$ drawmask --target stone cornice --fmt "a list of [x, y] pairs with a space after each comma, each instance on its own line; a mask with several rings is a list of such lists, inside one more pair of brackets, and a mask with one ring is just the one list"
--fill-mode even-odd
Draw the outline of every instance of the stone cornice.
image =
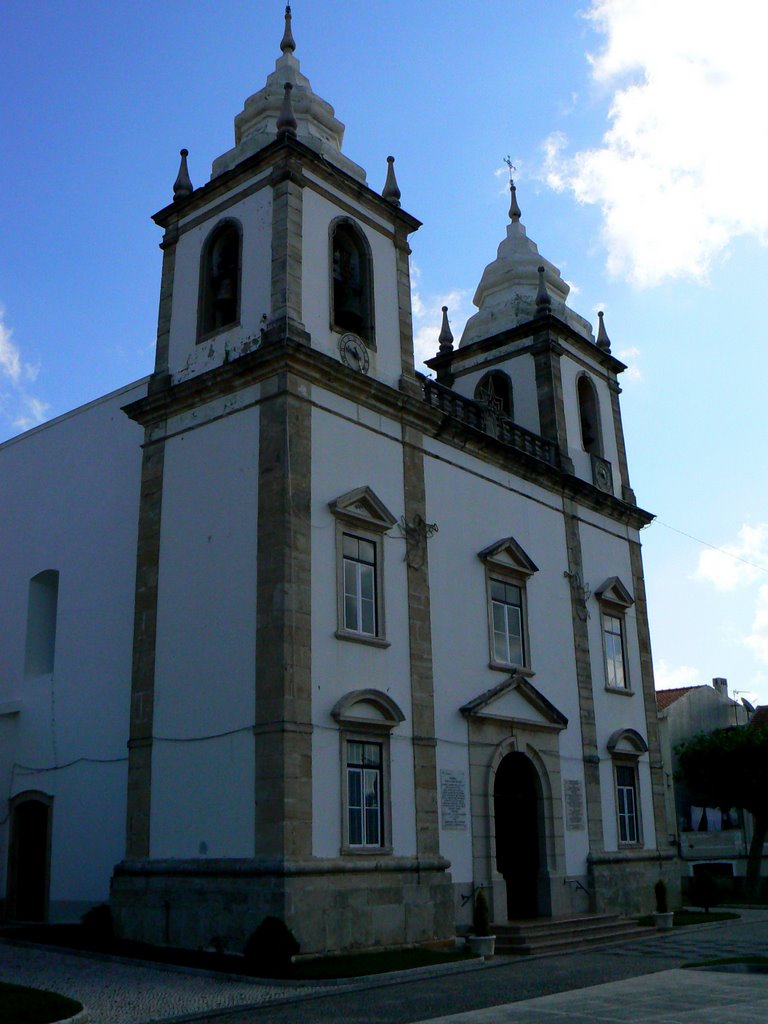
[[332, 357], [313, 349], [305, 342], [293, 338], [289, 329], [282, 338], [200, 375], [173, 386], [152, 388], [146, 397], [124, 407], [127, 416], [146, 427], [160, 424], [172, 417], [280, 374], [293, 374], [320, 388], [326, 389], [398, 422], [539, 485], [549, 491], [638, 530], [653, 521], [654, 515], [599, 490], [590, 483], [540, 460], [429, 406], [423, 401], [417, 380], [403, 379], [400, 391], [373, 378], [354, 372]]
[[529, 343], [514, 350], [514, 356], [538, 349], [548, 344], [563, 354], [555, 339], [559, 337], [574, 345], [580, 353], [602, 366], [607, 373], [620, 374], [627, 366], [609, 353], [603, 351], [576, 331], [564, 321], [552, 314], [547, 314], [459, 348], [452, 352], [436, 356], [425, 362], [439, 376], [462, 373], [461, 365], [480, 355], [500, 349], [522, 339], [530, 339]]
[[[224, 197], [258, 171], [273, 168], [272, 174], [280, 175], [279, 165], [294, 163], [299, 167], [304, 166], [319, 178], [347, 193], [353, 195], [357, 201], [371, 209], [391, 223], [401, 225], [408, 234], [422, 226], [420, 221], [402, 209], [393, 205], [369, 187], [321, 157], [313, 150], [289, 135], [276, 140], [233, 168], [196, 189], [185, 199], [168, 205], [153, 215], [152, 219], [163, 228], [173, 225], [182, 216], [188, 216], [220, 197]], [[300, 184], [311, 187], [311, 183], [300, 174]]]

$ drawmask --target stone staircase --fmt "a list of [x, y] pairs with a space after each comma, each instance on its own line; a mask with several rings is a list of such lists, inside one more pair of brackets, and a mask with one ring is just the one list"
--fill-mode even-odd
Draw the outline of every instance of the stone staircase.
[[573, 952], [582, 948], [625, 941], [651, 934], [650, 930], [639, 925], [633, 920], [609, 914], [586, 914], [572, 917], [545, 918], [491, 924], [491, 933], [496, 935], [496, 955], [525, 955], [561, 952]]

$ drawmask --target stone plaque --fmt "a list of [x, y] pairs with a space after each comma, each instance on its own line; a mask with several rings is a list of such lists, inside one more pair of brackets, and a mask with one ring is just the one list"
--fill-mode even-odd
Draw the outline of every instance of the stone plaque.
[[564, 793], [566, 828], [570, 830], [584, 830], [586, 826], [584, 808], [583, 783], [579, 780], [563, 780]]
[[457, 830], [466, 831], [468, 826], [466, 773], [462, 771], [440, 769], [440, 778], [441, 827], [445, 830]]

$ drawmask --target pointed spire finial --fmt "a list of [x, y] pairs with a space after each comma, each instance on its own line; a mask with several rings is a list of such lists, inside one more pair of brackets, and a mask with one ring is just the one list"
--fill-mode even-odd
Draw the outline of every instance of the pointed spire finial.
[[190, 195], [194, 190], [189, 174], [187, 162], [188, 150], [184, 148], [180, 150], [181, 161], [178, 174], [173, 186], [174, 202], [180, 201]]
[[519, 222], [521, 217], [521, 211], [517, 202], [516, 193], [516, 189], [513, 178], [513, 174], [516, 168], [512, 162], [511, 158], [508, 154], [504, 159], [504, 163], [507, 165], [509, 173], [509, 184], [511, 196], [509, 215], [510, 221], [514, 223]]
[[297, 127], [297, 121], [293, 109], [291, 99], [292, 84], [288, 82], [284, 86], [284, 96], [281, 110], [276, 125], [278, 133], [284, 132], [295, 136]]
[[509, 218], [512, 223], [516, 223], [520, 221], [521, 217], [521, 211], [518, 204], [516, 196], [516, 189], [514, 181], [510, 180], [510, 201]]
[[603, 311], [599, 311], [598, 314], [599, 323], [597, 339], [596, 343], [598, 348], [605, 352], [609, 353], [611, 350], [611, 343], [604, 324], [604, 315]]
[[290, 5], [286, 5], [285, 12], [285, 28], [283, 37], [280, 46], [282, 53], [290, 52], [293, 53], [297, 47], [292, 32], [292, 18]]
[[450, 328], [447, 314], [448, 310], [448, 306], [442, 306], [442, 321], [441, 330], [439, 336], [439, 353], [442, 354], [448, 353], [453, 351], [453, 344], [454, 338]]
[[388, 166], [385, 184], [382, 193], [382, 197], [393, 205], [400, 207], [401, 192], [398, 186], [395, 174], [394, 167], [395, 157], [390, 155], [387, 159]]
[[538, 266], [538, 286], [536, 298], [536, 314], [542, 316], [551, 313], [551, 298], [548, 291], [545, 280], [545, 270], [544, 266]]

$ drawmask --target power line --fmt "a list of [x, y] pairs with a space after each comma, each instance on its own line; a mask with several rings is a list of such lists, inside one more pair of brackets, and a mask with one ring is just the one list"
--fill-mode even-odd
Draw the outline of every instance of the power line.
[[668, 524], [657, 518], [654, 522], [662, 526], [699, 544], [733, 559], [741, 562], [751, 567], [768, 574], [768, 568], [751, 561], [726, 549], [713, 544]]

